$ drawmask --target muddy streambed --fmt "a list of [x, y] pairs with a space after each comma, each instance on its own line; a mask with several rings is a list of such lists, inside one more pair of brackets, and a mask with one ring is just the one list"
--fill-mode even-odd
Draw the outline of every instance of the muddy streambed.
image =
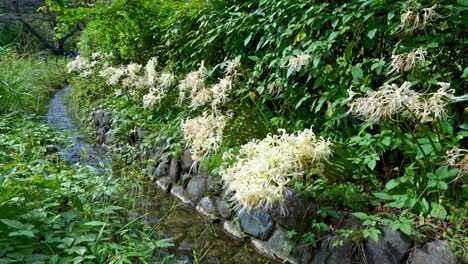
[[[241, 264], [258, 263], [276, 263], [259, 255], [249, 243], [234, 239], [224, 232], [220, 224], [212, 222], [200, 214], [193, 208], [184, 204], [177, 199], [160, 191], [152, 184], [148, 184], [138, 195], [129, 211], [129, 218], [134, 219], [142, 219], [155, 229], [159, 237], [172, 237], [175, 245], [166, 250], [163, 254], [173, 254], [180, 263], [192, 263], [196, 260], [200, 263], [237, 263]], [[80, 162], [92, 166], [98, 166], [104, 164], [110, 164], [104, 167], [110, 167], [111, 161], [102, 159], [103, 155], [98, 154], [103, 152], [95, 145], [86, 142], [79, 126], [71, 118], [67, 107], [64, 102], [69, 89], [65, 88], [55, 94], [49, 105], [47, 116], [49, 123], [69, 136], [69, 145], [61, 150], [65, 158], [72, 164]]]

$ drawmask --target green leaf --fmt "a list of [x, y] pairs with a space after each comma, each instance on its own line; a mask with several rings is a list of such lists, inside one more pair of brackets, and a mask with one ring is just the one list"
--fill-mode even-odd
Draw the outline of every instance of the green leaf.
[[457, 3], [462, 6], [468, 7], [468, 0], [457, 0]]
[[362, 212], [356, 212], [351, 214], [358, 218], [362, 220], [364, 220], [368, 218], [368, 215]]
[[429, 215], [440, 220], [444, 220], [447, 216], [447, 212], [443, 205], [439, 204], [440, 203], [431, 202], [431, 204], [432, 210], [431, 210]]
[[388, 182], [387, 183], [385, 186], [386, 189], [389, 190], [393, 189], [399, 185], [401, 183], [400, 180], [396, 179], [393, 179]]
[[375, 29], [370, 30], [367, 35], [370, 39], [373, 39], [377, 31], [376, 27]]
[[372, 194], [374, 195], [374, 196], [380, 199], [385, 200], [392, 200], [394, 199], [393, 196], [389, 195], [388, 193], [380, 192], [376, 192]]
[[18, 230], [20, 231], [10, 232], [9, 235], [10, 237], [15, 236], [24, 236], [29, 238], [33, 238], [35, 237], [34, 232], [33, 232], [30, 230]]
[[244, 46], [247, 46], [251, 39], [253, 35], [252, 32], [244, 41]]
[[411, 235], [412, 231], [412, 226], [408, 223], [402, 223], [399, 227], [400, 230], [407, 235]]
[[172, 238], [167, 238], [165, 239], [161, 239], [157, 241], [156, 242], [156, 247], [160, 248], [164, 248], [174, 246]]
[[363, 78], [363, 71], [360, 66], [357, 65], [352, 67], [351, 72], [353, 77], [353, 81], [356, 80], [356, 81], [358, 80], [362, 80]]
[[0, 219], [0, 221], [10, 227], [17, 229], [25, 229], [25, 225], [24, 224], [20, 222], [15, 220], [5, 219]]
[[92, 221], [85, 223], [82, 225], [91, 226], [99, 226], [108, 225], [107, 223], [99, 221]]

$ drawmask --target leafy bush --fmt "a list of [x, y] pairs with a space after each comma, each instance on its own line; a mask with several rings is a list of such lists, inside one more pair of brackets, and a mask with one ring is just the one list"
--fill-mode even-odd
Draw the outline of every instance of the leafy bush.
[[[113, 63], [145, 62], [156, 55], [160, 72], [169, 71], [178, 76], [180, 92], [190, 91], [192, 101], [176, 104], [177, 88], [171, 87], [169, 94], [152, 107], [143, 108], [142, 96], [121, 96], [110, 100], [103, 97], [94, 105], [85, 96], [79, 99], [92, 108], [107, 101], [106, 108], [125, 112], [126, 118], [118, 120], [127, 128], [113, 128], [122, 135], [138, 123], [154, 131], [171, 123], [171, 131], [178, 131], [175, 123], [206, 113], [229, 115], [232, 121], [223, 130], [223, 142], [217, 142], [218, 151], [211, 153], [214, 158], [203, 163], [210, 168], [223, 152], [239, 148], [252, 140], [260, 140], [280, 129], [292, 133], [313, 127], [316, 134], [330, 139], [334, 145], [347, 151], [334, 151], [330, 163], [338, 168], [333, 174], [346, 174], [331, 180], [324, 175], [317, 175], [310, 171], [303, 177], [290, 182], [305, 196], [328, 206], [355, 211], [363, 219], [369, 215], [373, 223], [364, 235], [376, 238], [375, 224], [385, 224], [415, 236], [435, 236], [428, 229], [434, 222], [441, 227], [439, 235], [453, 238], [455, 233], [467, 234], [457, 214], [466, 214], [465, 201], [468, 194], [464, 178], [466, 174], [466, 109], [462, 102], [468, 100], [465, 87], [468, 69], [463, 58], [467, 20], [465, 1], [299, 1], [227, 1], [144, 1], [141, 5], [154, 4], [155, 20], [129, 18], [145, 25], [140, 33], [122, 29], [122, 39], [138, 34], [153, 35], [154, 43], [145, 42], [145, 52], [124, 57], [116, 54]], [[213, 107], [205, 101], [224, 74], [226, 67], [234, 58], [240, 61], [239, 69], [232, 80], [233, 87], [221, 106]], [[96, 21], [84, 34], [89, 34], [82, 43], [93, 42], [98, 51], [116, 51], [122, 44], [117, 40], [107, 40], [95, 32], [101, 22]], [[462, 252], [467, 240], [457, 237], [457, 245]], [[106, 81], [95, 76], [96, 88]], [[193, 72], [203, 68], [203, 73], [194, 78]], [[91, 53], [90, 45], [83, 45], [83, 51]], [[147, 92], [142, 85], [134, 94]], [[88, 12], [102, 13], [102, 6]], [[120, 0], [119, 6], [133, 2]], [[106, 87], [116, 91], [122, 87]], [[187, 89], [188, 80], [193, 89]], [[156, 115], [159, 122], [152, 123]]]

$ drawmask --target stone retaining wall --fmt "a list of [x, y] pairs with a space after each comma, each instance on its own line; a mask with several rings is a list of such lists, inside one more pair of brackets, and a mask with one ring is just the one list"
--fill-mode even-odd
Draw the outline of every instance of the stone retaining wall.
[[[300, 234], [316, 216], [317, 209], [313, 204], [302, 199], [292, 190], [285, 200], [283, 208], [277, 206], [268, 211], [235, 212], [221, 190], [219, 183], [211, 182], [208, 174], [204, 172], [193, 172], [193, 162], [190, 151], [185, 151], [181, 158], [171, 158], [167, 151], [168, 141], [161, 140], [147, 153], [140, 153], [141, 161], [152, 160], [151, 165], [147, 165], [145, 172], [155, 185], [163, 191], [176, 197], [213, 221], [222, 225], [225, 232], [238, 239], [250, 241], [257, 250], [262, 254], [273, 259], [279, 259], [289, 263], [312, 263], [316, 264], [329, 263], [364, 263], [387, 264], [405, 263], [414, 264], [452, 264], [461, 263], [452, 252], [446, 249], [448, 241], [439, 240], [423, 243], [413, 241], [401, 233], [388, 228], [382, 228], [382, 233], [378, 241], [368, 240], [358, 242], [336, 234], [332, 234], [324, 239], [314, 248], [306, 243], [288, 238], [286, 230], [294, 230]], [[88, 120], [90, 126], [96, 133], [96, 139], [100, 144], [107, 145], [115, 144], [115, 139], [110, 135], [109, 130], [111, 126], [111, 114], [102, 110], [93, 113]], [[345, 212], [341, 212], [340, 220], [333, 224], [336, 229], [358, 229], [361, 225], [360, 220]], [[136, 140], [136, 144], [151, 133], [141, 128], [136, 128], [133, 133]]]

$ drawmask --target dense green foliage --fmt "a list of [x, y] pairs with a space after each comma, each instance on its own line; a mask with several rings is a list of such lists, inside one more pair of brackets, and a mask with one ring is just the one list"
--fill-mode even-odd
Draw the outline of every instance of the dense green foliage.
[[[318, 176], [311, 172], [293, 183], [295, 188], [324, 207], [322, 217], [317, 218], [306, 237], [313, 242], [321, 234], [328, 231], [327, 225], [323, 225], [336, 209], [348, 209], [363, 219], [368, 228], [360, 235], [375, 238], [379, 232], [376, 228], [381, 223], [420, 238], [443, 237], [450, 238], [458, 253], [466, 253], [466, 203], [468, 192], [466, 184], [466, 156], [457, 157], [450, 166], [446, 163], [448, 150], [455, 148], [466, 149], [468, 126], [466, 120], [466, 81], [468, 69], [466, 63], [467, 1], [269, 1], [142, 1], [118, 0], [108, 4], [100, 1], [92, 7], [80, 10], [80, 15], [88, 14], [93, 18], [84, 31], [79, 45], [83, 54], [89, 56], [96, 51], [113, 54], [111, 61], [116, 65], [137, 62], [143, 64], [155, 55], [159, 59], [158, 71], [173, 71], [181, 79], [203, 62], [208, 69], [206, 83], [215, 83], [222, 76], [224, 67], [229, 60], [240, 58], [241, 66], [234, 83], [234, 88], [222, 110], [233, 117], [225, 131], [220, 150], [202, 162], [216, 177], [223, 152], [256, 138], [262, 138], [280, 128], [293, 132], [312, 127], [318, 135], [330, 138], [341, 150], [336, 149], [330, 166], [340, 163], [339, 177]], [[91, 85], [88, 78], [75, 77], [74, 84], [79, 105], [88, 104], [90, 109], [101, 105], [114, 113], [114, 134], [122, 144], [131, 146], [133, 134], [127, 132], [139, 126], [152, 130], [157, 137], [168, 136], [174, 139], [174, 156], [181, 152], [179, 123], [210, 109], [195, 110], [176, 103], [179, 91], [173, 86], [162, 101], [150, 108], [143, 108], [142, 96], [144, 89], [135, 94], [109, 98], [118, 86], [109, 86], [96, 72]], [[439, 91], [442, 82], [450, 84], [451, 93], [458, 101], [443, 105], [447, 115], [442, 118], [433, 117], [424, 122], [415, 121], [410, 111], [402, 111], [400, 116], [367, 123], [350, 114], [348, 97], [353, 93], [363, 96], [393, 84], [403, 87], [409, 81], [413, 90], [427, 100]], [[291, 67], [291, 59], [305, 54], [306, 62], [297, 68]], [[154, 136], [144, 146], [155, 143]]]
[[159, 249], [172, 245], [169, 239], [160, 240], [156, 231], [138, 219], [130, 221], [127, 217], [127, 210], [133, 203], [131, 197], [135, 198], [142, 185], [137, 176], [127, 171], [120, 176], [114, 175], [108, 164], [98, 168], [77, 164], [72, 166], [64, 160], [59, 149], [67, 145], [68, 139], [66, 133], [57, 131], [49, 126], [42, 116], [53, 91], [64, 84], [64, 64], [52, 62], [48, 64], [37, 58], [21, 56], [7, 50], [2, 50], [1, 58], [2, 66], [1, 70], [2, 84], [0, 123], [0, 263], [134, 263], [138, 261], [144, 263], [152, 259], [163, 260], [166, 256], [158, 255]]
[[32, 56], [22, 55], [16, 54], [12, 49], [4, 48], [0, 48], [0, 114], [10, 113], [14, 111], [19, 111], [25, 114], [34, 114], [32, 113], [44, 114], [50, 95], [64, 83], [66, 78], [65, 65], [65, 61], [62, 59], [48, 63], [44, 59]]

